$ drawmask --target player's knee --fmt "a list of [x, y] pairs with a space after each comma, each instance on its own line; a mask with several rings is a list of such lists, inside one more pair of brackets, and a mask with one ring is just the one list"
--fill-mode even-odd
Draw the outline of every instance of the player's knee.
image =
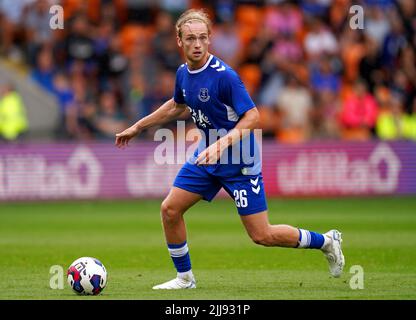
[[176, 208], [171, 204], [165, 200], [165, 201], [162, 202], [161, 207], [161, 214], [163, 221], [168, 222], [173, 222], [175, 221], [181, 216], [182, 212]]
[[265, 246], [269, 246], [273, 245], [273, 243], [271, 233], [266, 230], [263, 231], [250, 234], [250, 238], [251, 238], [253, 242], [259, 245]]

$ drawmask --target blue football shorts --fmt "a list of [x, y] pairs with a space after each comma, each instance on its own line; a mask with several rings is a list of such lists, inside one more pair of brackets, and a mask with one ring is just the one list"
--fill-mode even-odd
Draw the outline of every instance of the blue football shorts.
[[267, 210], [267, 204], [264, 190], [263, 179], [261, 173], [257, 175], [246, 175], [240, 174], [231, 176], [217, 175], [213, 172], [209, 172], [206, 166], [198, 165], [187, 162], [178, 173], [174, 181], [173, 186], [194, 193], [199, 194], [207, 201], [211, 201], [223, 187], [234, 201], [239, 214], [242, 215], [248, 215], [258, 213]]

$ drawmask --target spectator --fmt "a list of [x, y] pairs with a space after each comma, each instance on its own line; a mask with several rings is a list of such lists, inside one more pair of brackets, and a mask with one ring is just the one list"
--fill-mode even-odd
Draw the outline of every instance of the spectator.
[[376, 42], [370, 38], [365, 38], [364, 57], [360, 60], [358, 68], [359, 68], [359, 76], [367, 82], [369, 86], [370, 91], [373, 91], [375, 86], [381, 82], [386, 79], [383, 72], [382, 65], [382, 61], [380, 53], [377, 46]]
[[142, 38], [137, 38], [132, 48], [132, 53], [128, 60], [130, 64], [127, 72], [132, 73], [136, 72], [141, 74], [146, 81], [146, 90], [153, 88], [158, 85], [158, 71], [160, 70], [160, 66], [152, 53], [150, 43]]
[[226, 21], [221, 24], [218, 24], [214, 33], [213, 33], [211, 41], [212, 47], [211, 47], [214, 54], [220, 57], [228, 64], [233, 67], [236, 67], [239, 61], [242, 45], [236, 29], [235, 25], [233, 21]]
[[45, 48], [38, 53], [36, 66], [35, 67], [31, 74], [31, 78], [45, 90], [50, 93], [54, 93], [54, 89], [53, 80], [56, 72], [54, 64], [53, 57], [51, 50], [47, 48]]
[[378, 48], [382, 46], [387, 35], [390, 31], [390, 24], [386, 14], [384, 12], [381, 7], [375, 6], [371, 6], [367, 8], [366, 13], [365, 23], [364, 30], [365, 34], [373, 40], [374, 40]]
[[149, 25], [153, 22], [154, 14], [154, 4], [147, 0], [124, 0], [126, 8], [128, 15], [128, 22], [135, 23], [145, 25]]
[[[234, 18], [234, 13], [236, 9], [236, 2], [232, 0], [215, 0], [211, 2], [213, 4], [213, 8], [215, 11], [215, 15], [216, 21], [217, 23], [221, 23], [233, 20]], [[209, 0], [204, 2], [209, 3]]]
[[53, 83], [53, 92], [58, 100], [59, 110], [59, 120], [56, 133], [60, 136], [62, 135], [65, 128], [65, 125], [67, 110], [73, 106], [74, 102], [74, 93], [69, 83], [68, 77], [63, 73], [58, 73], [54, 76]]
[[87, 68], [91, 66], [87, 63], [92, 63], [92, 59], [94, 56], [94, 45], [93, 41], [91, 37], [91, 27], [88, 20], [86, 16], [82, 15], [76, 15], [73, 19], [70, 28], [70, 30], [65, 40], [65, 46], [69, 65], [76, 61], [81, 61], [85, 63]]
[[143, 104], [143, 100], [145, 92], [145, 81], [140, 73], [130, 73], [129, 77], [129, 91], [124, 95], [128, 96], [128, 117], [134, 119], [138, 118], [142, 118], [149, 114], [151, 110], [146, 110], [146, 108]]
[[404, 135], [403, 128], [404, 130], [404, 119], [403, 106], [400, 100], [397, 96], [391, 95], [388, 100], [387, 103], [380, 105], [380, 110], [376, 122], [376, 132], [378, 137], [383, 140], [390, 140], [401, 139]]
[[168, 69], [175, 73], [181, 62], [181, 57], [176, 44], [174, 31], [172, 27], [174, 24], [174, 22], [171, 15], [164, 12], [158, 14], [156, 21], [156, 29], [152, 44], [153, 44], [153, 50], [155, 57], [158, 61], [163, 69]]
[[283, 33], [277, 36], [272, 49], [272, 53], [279, 61], [290, 62], [299, 62], [303, 57], [303, 51], [301, 46], [299, 42], [297, 42], [292, 33]]
[[340, 77], [334, 72], [332, 67], [330, 57], [323, 56], [320, 60], [318, 66], [312, 67], [311, 78], [310, 80], [312, 88], [317, 92], [320, 92], [328, 90], [334, 93], [338, 93], [340, 89]]
[[143, 109], [148, 113], [152, 112], [167, 100], [171, 98], [172, 93], [174, 89], [175, 79], [175, 74], [167, 70], [161, 70], [160, 73], [159, 82], [158, 86], [146, 91], [143, 97], [142, 104]]
[[407, 79], [406, 94], [407, 97], [405, 103], [406, 108], [406, 112], [411, 113], [412, 111], [412, 104], [416, 95], [416, 54], [414, 49], [410, 46], [406, 46], [401, 52], [399, 56], [401, 69], [400, 69], [405, 75]]
[[264, 84], [259, 90], [258, 99], [259, 104], [264, 108], [271, 108], [275, 105], [276, 97], [280, 96], [281, 89], [284, 87], [284, 77], [282, 73], [277, 70], [275, 70]]
[[25, 17], [26, 37], [29, 63], [33, 65], [35, 61], [36, 52], [41, 48], [46, 45], [51, 46], [53, 39], [53, 31], [50, 26], [50, 19], [51, 17], [49, 12], [50, 4], [50, 0], [37, 0], [33, 5], [28, 8], [26, 18]]
[[58, 130], [58, 137], [62, 138], [83, 139], [87, 136], [91, 136], [89, 129], [83, 127], [82, 119], [85, 109], [88, 109], [89, 114], [92, 114], [90, 106], [95, 104], [94, 95], [92, 90], [90, 89], [86, 80], [82, 75], [72, 75], [71, 84], [71, 89], [73, 93], [73, 102], [65, 107], [64, 124], [60, 130]]
[[412, 104], [411, 113], [409, 114], [405, 113], [403, 117], [403, 134], [404, 138], [409, 139], [416, 141], [416, 98], [414, 98]]
[[333, 54], [337, 53], [338, 49], [338, 44], [337, 40], [330, 30], [325, 25], [321, 20], [315, 18], [311, 20], [310, 25], [310, 30], [307, 34], [304, 41], [305, 50], [310, 60], [314, 60], [319, 57], [323, 54]]
[[92, 140], [96, 139], [97, 135], [99, 135], [99, 131], [95, 122], [97, 115], [97, 109], [96, 104], [91, 102], [86, 102], [88, 103], [83, 104], [79, 111], [77, 120], [79, 128], [79, 139], [84, 140]]
[[28, 122], [26, 114], [26, 109], [24, 105], [23, 101], [19, 93], [9, 84], [0, 85], [0, 137], [6, 140], [10, 141], [18, 139], [22, 134], [28, 130]]
[[414, 0], [401, 0], [396, 2], [395, 2], [397, 10], [401, 20], [402, 20], [404, 25], [406, 37], [408, 42], [411, 43], [414, 48], [416, 47], [416, 4]]
[[121, 79], [128, 68], [129, 62], [127, 57], [122, 53], [121, 48], [121, 43], [119, 38], [114, 35], [110, 40], [109, 46], [101, 56], [101, 59], [99, 60], [100, 66], [98, 73], [100, 78], [98, 90], [106, 90], [110, 87], [114, 87], [120, 90], [121, 84]]
[[2, 0], [0, 3], [0, 11], [1, 33], [2, 40], [0, 44], [0, 53], [10, 56], [13, 55], [13, 51], [19, 50], [14, 45], [15, 40], [18, 36], [19, 31], [23, 18], [25, 9], [32, 3], [36, 0]]
[[310, 117], [313, 105], [312, 102], [312, 97], [308, 89], [300, 84], [298, 80], [293, 76], [289, 76], [287, 80], [286, 85], [281, 91], [276, 103], [276, 108], [280, 114], [281, 122], [281, 126], [278, 135], [278, 139], [285, 142], [299, 142], [305, 140], [309, 135]]
[[340, 118], [341, 124], [344, 129], [344, 137], [347, 139], [360, 139], [362, 140], [369, 139], [371, 135], [371, 131], [374, 127], [377, 116], [378, 108], [377, 102], [372, 94], [368, 92], [367, 85], [363, 80], [360, 79], [355, 82], [353, 92], [343, 103]]
[[339, 124], [336, 120], [340, 111], [340, 101], [336, 93], [328, 89], [324, 89], [320, 94], [316, 96], [317, 100], [316, 103], [316, 107], [312, 111], [312, 137], [320, 139], [340, 139], [340, 132]]
[[266, 11], [264, 24], [266, 29], [270, 30], [274, 37], [280, 34], [284, 34], [295, 35], [302, 29], [303, 25], [303, 18], [300, 10], [288, 1], [283, 1], [282, 3], [275, 6], [271, 6], [269, 10]]
[[162, 11], [163, 10], [167, 12], [174, 17], [175, 20], [179, 17], [181, 13], [182, 13], [189, 7], [190, 1], [188, 0], [159, 0]]
[[344, 65], [343, 80], [348, 83], [352, 83], [358, 79], [359, 75], [359, 63], [363, 58], [366, 52], [365, 39], [362, 32], [349, 28], [349, 26], [346, 26], [343, 31], [340, 43], [340, 56]]
[[126, 121], [126, 117], [120, 112], [120, 108], [117, 103], [114, 93], [107, 91], [109, 92], [103, 92], [100, 96], [99, 105], [99, 109], [95, 119], [95, 127], [97, 130], [97, 137], [101, 139], [114, 139], [115, 133], [122, 131], [127, 125]]
[[305, 14], [309, 16], [319, 17], [323, 17], [327, 14], [331, 0], [300, 0], [301, 6]]
[[245, 58], [242, 63], [252, 64], [256, 64], [261, 65], [267, 57], [269, 51], [273, 46], [274, 40], [268, 29], [263, 29], [249, 42], [248, 46], [245, 51], [246, 51]]
[[103, 60], [108, 51], [110, 47], [111, 41], [115, 34], [113, 22], [110, 20], [106, 20], [101, 22], [98, 26], [96, 31], [96, 35], [93, 40], [94, 44], [94, 53], [97, 60], [100, 65], [100, 71], [103, 66]]
[[53, 84], [54, 92], [58, 100], [60, 108], [61, 113], [64, 114], [67, 107], [73, 103], [74, 99], [74, 93], [69, 83], [68, 77], [63, 73], [61, 72], [55, 75], [53, 80]]
[[387, 35], [384, 41], [382, 49], [382, 53], [383, 65], [387, 66], [390, 69], [394, 68], [396, 63], [396, 59], [401, 49], [405, 48], [407, 45], [407, 40], [405, 35], [404, 30], [403, 22], [402, 22], [397, 15], [396, 17], [391, 19], [391, 31]]
[[390, 88], [393, 94], [399, 97], [399, 99], [405, 103], [409, 103], [410, 105], [411, 99], [412, 92], [412, 88], [408, 78], [407, 77], [406, 73], [402, 70], [399, 69], [394, 72], [390, 86]]

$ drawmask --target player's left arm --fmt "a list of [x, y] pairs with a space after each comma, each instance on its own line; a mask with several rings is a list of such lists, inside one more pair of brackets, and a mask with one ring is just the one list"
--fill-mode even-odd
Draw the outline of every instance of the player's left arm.
[[221, 156], [225, 149], [234, 144], [238, 142], [248, 135], [249, 135], [252, 130], [259, 128], [259, 112], [255, 106], [244, 113], [235, 127], [231, 130], [224, 136], [215, 143], [214, 143], [200, 153], [195, 163], [199, 165], [210, 164], [214, 164], [218, 162]]

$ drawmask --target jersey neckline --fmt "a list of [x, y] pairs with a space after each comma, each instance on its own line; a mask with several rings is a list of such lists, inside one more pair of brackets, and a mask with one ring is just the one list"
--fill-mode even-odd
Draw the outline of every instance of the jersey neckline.
[[187, 69], [189, 73], [194, 74], [199, 73], [205, 70], [208, 66], [213, 58], [213, 56], [211, 53], [210, 56], [205, 64], [201, 68], [194, 70], [190, 70], [188, 67], [187, 63], [186, 62]]

